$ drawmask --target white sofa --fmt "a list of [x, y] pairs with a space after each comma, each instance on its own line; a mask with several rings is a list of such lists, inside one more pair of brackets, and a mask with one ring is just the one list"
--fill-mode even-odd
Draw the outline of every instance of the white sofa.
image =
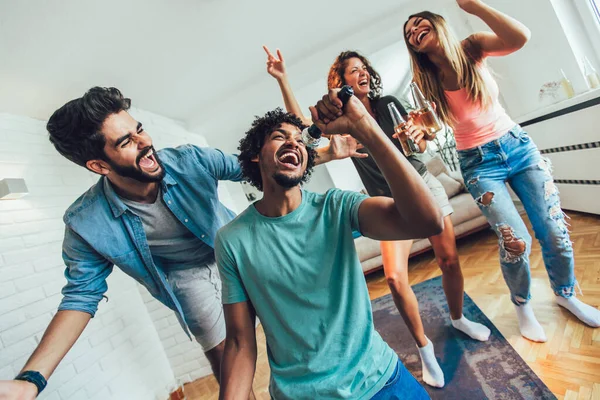
[[[440, 157], [435, 157], [425, 164], [430, 173], [437, 177], [443, 185], [450, 200], [450, 203], [455, 210], [451, 217], [457, 239], [490, 227], [486, 219], [482, 214], [475, 202], [464, 186], [460, 173], [456, 172], [450, 172]], [[375, 240], [364, 237], [359, 237], [355, 239], [355, 245], [363, 270], [365, 274], [375, 271], [382, 268], [382, 259], [379, 242]], [[417, 239], [413, 244], [411, 251], [411, 257], [418, 254], [425, 252], [431, 249], [431, 242], [427, 239]]]

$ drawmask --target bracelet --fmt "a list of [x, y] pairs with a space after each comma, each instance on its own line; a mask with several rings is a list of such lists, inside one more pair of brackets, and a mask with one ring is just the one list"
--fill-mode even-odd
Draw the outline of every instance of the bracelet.
[[37, 387], [38, 391], [38, 395], [43, 391], [47, 384], [46, 380], [42, 374], [36, 371], [24, 371], [17, 375], [14, 379], [19, 380], [26, 381], [32, 383]]

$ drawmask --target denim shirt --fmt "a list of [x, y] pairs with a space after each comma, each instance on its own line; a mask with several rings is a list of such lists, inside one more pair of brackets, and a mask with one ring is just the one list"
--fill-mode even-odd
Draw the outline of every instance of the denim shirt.
[[[65, 276], [68, 282], [62, 291], [63, 298], [58, 310], [75, 310], [89, 313], [93, 317], [107, 288], [106, 279], [115, 265], [145, 287], [158, 300], [174, 311], [185, 332], [189, 334], [181, 307], [174, 295], [163, 271], [154, 264], [141, 220], [120, 199], [107, 178], [102, 177], [99, 181], [73, 203], [64, 214], [65, 234], [63, 245], [63, 258], [66, 265]], [[166, 173], [161, 183], [163, 201], [182, 224], [212, 248], [217, 230], [232, 220], [236, 215], [219, 202], [217, 190], [219, 180], [241, 181], [243, 176], [237, 159], [234, 155], [226, 155], [219, 150], [188, 145], [164, 149], [157, 152]]]

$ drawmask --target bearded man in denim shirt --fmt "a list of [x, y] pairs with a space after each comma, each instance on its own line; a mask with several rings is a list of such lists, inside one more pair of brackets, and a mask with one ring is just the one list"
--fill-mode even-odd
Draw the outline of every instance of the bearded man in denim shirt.
[[[101, 176], [99, 181], [74, 202], [64, 214], [65, 232], [63, 251], [67, 283], [62, 292], [64, 297], [40, 343], [15, 381], [0, 381], [0, 397], [8, 392], [8, 399], [33, 399], [44, 387], [48, 378], [79, 337], [94, 314], [107, 289], [106, 279], [116, 265], [142, 285], [159, 301], [174, 311], [184, 331], [200, 343], [218, 380], [225, 339], [225, 327], [221, 297], [221, 284], [216, 266], [213, 247], [217, 230], [233, 219], [235, 214], [219, 202], [217, 190], [219, 180], [241, 181], [243, 176], [236, 157], [214, 149], [187, 145], [155, 151], [150, 137], [139, 122], [128, 113], [130, 102], [118, 89], [93, 87], [83, 97], [72, 100], [54, 112], [47, 124], [50, 140], [61, 154], [75, 163]], [[320, 149], [318, 162], [360, 155], [355, 151], [361, 146], [348, 136], [334, 138], [328, 148]]]

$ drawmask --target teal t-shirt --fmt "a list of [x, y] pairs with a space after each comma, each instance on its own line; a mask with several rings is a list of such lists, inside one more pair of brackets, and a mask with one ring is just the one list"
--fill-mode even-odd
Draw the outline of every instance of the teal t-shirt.
[[359, 231], [358, 212], [361, 202], [367, 197], [358, 193], [333, 189], [324, 194], [319, 194], [303, 191], [301, 206], [283, 217], [271, 218], [261, 215], [253, 205], [218, 232], [215, 243], [215, 252], [223, 286], [223, 304], [251, 301], [265, 331], [271, 373], [270, 394], [275, 399], [326, 399], [331, 398], [368, 399], [380, 390], [392, 374], [398, 357], [374, 329], [370, 301], [362, 269], [354, 245], [352, 230]]

